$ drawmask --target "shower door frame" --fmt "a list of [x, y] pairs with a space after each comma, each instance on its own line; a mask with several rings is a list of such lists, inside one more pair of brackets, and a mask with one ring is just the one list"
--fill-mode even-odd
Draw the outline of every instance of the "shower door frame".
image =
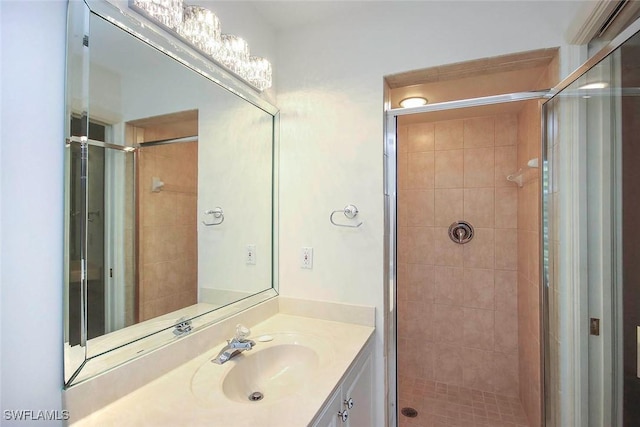
[[[556, 226], [566, 233], [559, 238], [567, 243], [565, 253], [561, 254], [566, 272], [562, 277], [574, 291], [575, 301], [573, 308], [572, 341], [569, 345], [570, 359], [575, 362], [571, 384], [566, 385], [575, 395], [566, 421], [576, 426], [589, 425], [594, 421], [590, 419], [588, 407], [591, 398], [588, 386], [590, 375], [601, 375], [602, 383], [609, 387], [602, 392], [606, 395], [610, 390], [611, 394], [602, 404], [600, 416], [605, 420], [607, 425], [621, 425], [623, 410], [623, 378], [622, 293], [620, 260], [612, 259], [611, 264], [615, 276], [607, 290], [603, 286], [601, 298], [609, 298], [609, 301], [600, 301], [603, 305], [608, 304], [608, 318], [602, 321], [609, 321], [610, 325], [604, 330], [611, 350], [603, 364], [608, 368], [597, 372], [590, 366], [588, 341], [590, 335], [588, 321], [590, 315], [589, 298], [593, 297], [588, 287], [588, 280], [585, 276], [588, 262], [587, 255], [581, 248], [584, 244], [583, 234], [586, 235], [586, 220], [581, 212], [586, 206], [586, 176], [587, 160], [586, 147], [575, 144], [568, 144], [569, 155], [564, 160], [569, 159], [570, 165], [561, 180], [561, 185], [567, 185], [572, 193], [570, 199], [563, 206], [569, 209], [568, 213], [558, 218]], [[604, 60], [640, 31], [640, 19], [637, 19], [551, 90], [542, 107], [543, 137], [543, 162], [547, 164], [548, 156], [547, 149], [548, 139], [545, 130], [547, 126], [545, 110], [547, 103]], [[569, 114], [577, 125], [573, 129], [573, 140], [577, 141], [582, 131], [579, 120], [582, 113], [579, 108], [572, 108]], [[548, 324], [547, 299], [544, 299], [543, 335], [543, 348], [548, 347], [549, 331]], [[543, 297], [548, 298], [548, 277], [541, 271]], [[621, 199], [619, 193], [613, 203], [618, 203]], [[614, 247], [613, 251], [620, 251], [620, 247]], [[620, 244], [618, 235], [615, 245]], [[612, 215], [609, 220], [617, 221]]]
[[[384, 351], [386, 363], [385, 379], [387, 404], [385, 408], [385, 419], [387, 427], [397, 427], [399, 418], [397, 383], [397, 293], [396, 283], [397, 275], [397, 120], [399, 116], [493, 105], [523, 101], [549, 99], [552, 95], [552, 90], [520, 92], [443, 102], [408, 108], [390, 108], [390, 88], [385, 83], [384, 92], [385, 105], [384, 112], [384, 141], [383, 145], [384, 161], [384, 289], [384, 326], [385, 346]], [[544, 343], [541, 343], [541, 360], [544, 360]], [[543, 296], [543, 287], [540, 285], [540, 301], [544, 301]], [[544, 396], [544, 380], [541, 385], [541, 395]], [[541, 194], [539, 198], [540, 209], [542, 209], [542, 199]], [[544, 421], [544, 405], [543, 403], [541, 417]], [[544, 368], [540, 377], [544, 379]], [[539, 255], [542, 259], [542, 250]], [[544, 312], [543, 306], [540, 313]], [[540, 143], [542, 148], [542, 139]]]

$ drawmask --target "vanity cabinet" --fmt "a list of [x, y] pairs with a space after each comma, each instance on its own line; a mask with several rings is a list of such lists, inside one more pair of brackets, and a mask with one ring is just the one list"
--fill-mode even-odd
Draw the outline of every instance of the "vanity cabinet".
[[370, 427], [374, 425], [373, 418], [373, 381], [372, 342], [370, 342], [352, 365], [342, 381], [323, 408], [319, 411], [320, 415], [312, 425], [316, 427]]

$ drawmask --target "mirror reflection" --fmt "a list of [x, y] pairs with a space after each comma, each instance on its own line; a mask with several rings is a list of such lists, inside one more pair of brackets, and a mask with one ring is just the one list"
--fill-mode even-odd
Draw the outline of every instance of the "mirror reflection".
[[70, 139], [67, 145], [66, 294], [65, 381], [69, 380], [82, 361], [163, 329], [175, 330], [177, 324], [273, 287], [273, 133], [274, 116], [232, 93], [93, 13], [89, 14], [89, 36], [84, 49], [71, 48], [75, 38], [70, 34], [68, 86], [68, 124]]

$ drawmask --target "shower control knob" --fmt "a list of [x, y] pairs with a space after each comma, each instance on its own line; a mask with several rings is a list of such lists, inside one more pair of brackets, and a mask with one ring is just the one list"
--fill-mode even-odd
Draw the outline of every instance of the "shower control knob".
[[450, 239], [455, 243], [460, 244], [464, 244], [469, 242], [473, 238], [474, 234], [474, 230], [472, 225], [465, 221], [460, 220], [453, 223], [450, 225], [448, 232]]
[[344, 400], [344, 404], [347, 408], [348, 409], [352, 409], [354, 405], [354, 402], [352, 398], [349, 398]]
[[343, 410], [345, 411], [340, 411], [338, 412], [338, 416], [344, 424], [348, 419], [348, 410]]

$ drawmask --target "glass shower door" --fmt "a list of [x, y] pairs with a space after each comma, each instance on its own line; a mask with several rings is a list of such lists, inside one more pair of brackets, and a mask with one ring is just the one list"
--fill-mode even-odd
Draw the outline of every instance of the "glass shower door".
[[545, 350], [546, 426], [640, 426], [640, 369], [638, 355], [638, 328], [640, 324], [640, 264], [637, 259], [640, 249], [640, 168], [640, 147], [636, 140], [640, 130], [640, 35], [635, 34], [547, 102], [543, 109], [545, 128], [543, 206], [543, 273], [545, 288]]

